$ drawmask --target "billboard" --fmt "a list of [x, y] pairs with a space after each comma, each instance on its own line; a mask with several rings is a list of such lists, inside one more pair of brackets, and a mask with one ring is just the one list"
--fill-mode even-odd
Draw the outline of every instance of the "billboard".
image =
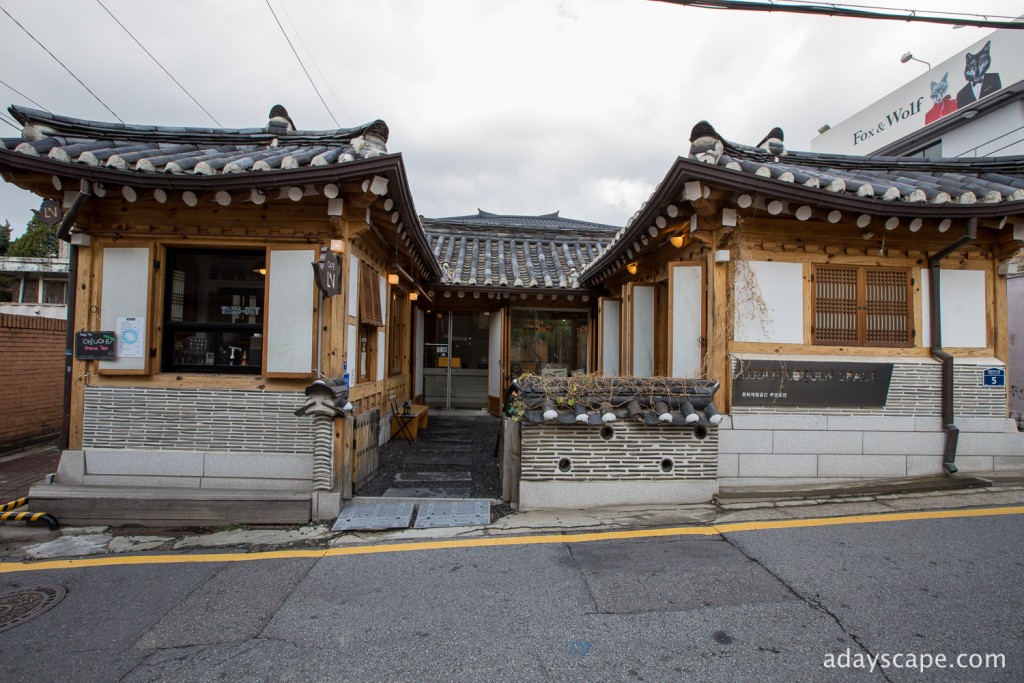
[[1024, 31], [1005, 29], [995, 32], [939, 64], [917, 78], [812, 140], [811, 149], [816, 152], [867, 155], [995, 93], [1024, 79]]

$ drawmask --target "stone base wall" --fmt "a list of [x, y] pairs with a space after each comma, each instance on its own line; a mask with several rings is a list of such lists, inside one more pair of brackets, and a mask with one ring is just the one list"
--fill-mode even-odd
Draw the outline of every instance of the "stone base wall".
[[[927, 358], [895, 362], [887, 406], [875, 409], [734, 406], [731, 417], [722, 422], [719, 439], [719, 476], [723, 485], [799, 484], [874, 478], [902, 477], [943, 474], [942, 457], [946, 438], [940, 420], [940, 364]], [[954, 368], [954, 420], [960, 431], [956, 462], [959, 471], [977, 473], [1024, 468], [1024, 436], [1007, 416], [1006, 387], [988, 387], [983, 384], [983, 370], [989, 367], [1003, 367], [996, 359], [957, 359]]]
[[717, 477], [718, 429], [710, 428], [703, 439], [697, 437], [693, 428], [667, 427], [647, 427], [638, 423], [617, 421], [604, 428], [582, 426], [523, 424], [521, 431], [521, 458], [520, 509], [577, 509], [615, 505], [675, 504], [708, 502], [718, 490]]
[[64, 452], [57, 478], [58, 483], [84, 485], [242, 489], [268, 489], [304, 491], [312, 490], [313, 419], [296, 417], [293, 411], [305, 403], [301, 392], [272, 392], [197, 390], [131, 387], [86, 387], [83, 450]]
[[694, 429], [675, 427], [647, 427], [641, 424], [617, 421], [604, 428], [569, 425], [545, 425], [523, 424], [522, 429], [522, 481], [593, 481], [650, 480], [654, 481], [713, 480], [717, 475], [718, 429], [710, 428], [705, 439], [698, 439]]

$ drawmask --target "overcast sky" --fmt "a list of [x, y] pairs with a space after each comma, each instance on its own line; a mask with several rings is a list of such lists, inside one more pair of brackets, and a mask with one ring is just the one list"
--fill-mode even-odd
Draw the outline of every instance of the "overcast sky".
[[[643, 0], [333, 0], [327, 1], [269, 0], [341, 127], [382, 119], [390, 126], [389, 151], [402, 153], [418, 213], [430, 217], [471, 214], [478, 209], [515, 215], [560, 211], [563, 216], [622, 226], [653, 190], [678, 155], [687, 153], [692, 125], [707, 118], [725, 138], [755, 145], [775, 124], [784, 128], [787, 148], [807, 150], [820, 125], [839, 122], [925, 71], [924, 65], [898, 61], [906, 50], [935, 65], [992, 31], [930, 24], [699, 9]], [[224, 127], [264, 126], [272, 104], [284, 104], [299, 129], [325, 129], [338, 127], [307, 80], [264, 0], [101, 1]], [[96, 1], [4, 0], [0, 3], [127, 123], [214, 127], [213, 121], [172, 82]], [[0, 12], [0, 79], [54, 113], [105, 121], [116, 119], [8, 17]], [[1024, 14], [1024, 0], [879, 0], [875, 3], [919, 9]], [[20, 232], [40, 199], [0, 182], [0, 217]], [[0, 98], [7, 103], [35, 106], [2, 84]], [[21, 132], [0, 122], [0, 137], [17, 137]]]

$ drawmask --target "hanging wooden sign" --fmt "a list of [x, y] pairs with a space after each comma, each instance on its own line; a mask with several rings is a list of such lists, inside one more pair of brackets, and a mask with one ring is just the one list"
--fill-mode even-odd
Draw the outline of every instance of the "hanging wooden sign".
[[340, 256], [326, 247], [321, 247], [318, 261], [312, 264], [314, 271], [316, 287], [328, 298], [339, 294], [341, 290], [341, 281], [342, 265]]

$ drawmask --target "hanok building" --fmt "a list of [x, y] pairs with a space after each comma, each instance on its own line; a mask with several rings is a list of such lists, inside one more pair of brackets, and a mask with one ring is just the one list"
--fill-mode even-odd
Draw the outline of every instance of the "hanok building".
[[[336, 515], [343, 495], [351, 495], [352, 478], [372, 468], [359, 461], [388, 436], [379, 427], [391, 404], [412, 399], [410, 300], [417, 283], [438, 280], [440, 272], [421, 231], [400, 155], [386, 153], [387, 127], [381, 120], [349, 130], [297, 131], [282, 107], [275, 107], [265, 127], [245, 129], [205, 129], [99, 123], [14, 107], [9, 111], [24, 127], [22, 138], [2, 141], [0, 170], [7, 181], [47, 198], [63, 199], [66, 209], [61, 235], [72, 243], [70, 297], [74, 332], [81, 333], [69, 368], [70, 400], [66, 449], [53, 487], [36, 487], [31, 495], [71, 520], [133, 519], [142, 522], [299, 521]], [[303, 392], [318, 377], [345, 378], [344, 387], [324, 398]], [[356, 406], [358, 417], [334, 420], [323, 417], [350, 413]]]
[[420, 401], [432, 407], [485, 408], [497, 415], [510, 379], [528, 373], [544, 376], [567, 376], [596, 370], [596, 349], [592, 333], [599, 291], [582, 288], [578, 276], [588, 264], [597, 258], [616, 233], [615, 227], [561, 217], [556, 213], [534, 216], [501, 215], [478, 210], [476, 215], [422, 220], [426, 235], [443, 277], [431, 286], [432, 304], [417, 311], [417, 349], [422, 350], [416, 361], [416, 394]]
[[[704, 496], [703, 479], [726, 485], [816, 482], [1024, 468], [1024, 437], [1007, 417], [1007, 309], [1005, 263], [1024, 241], [1024, 161], [1021, 157], [973, 159], [916, 159], [787, 152], [777, 128], [757, 147], [730, 143], [703, 121], [693, 131], [689, 156], [678, 158], [648, 201], [604, 253], [580, 274], [581, 286], [609, 289], [598, 325], [599, 369], [606, 375], [692, 377], [719, 382], [715, 405], [726, 416], [717, 430], [717, 473], [693, 473], [693, 496]], [[546, 425], [551, 449], [571, 440], [571, 434]], [[583, 492], [587, 474], [554, 473]], [[639, 467], [622, 479], [671, 477], [672, 471], [642, 475]]]

